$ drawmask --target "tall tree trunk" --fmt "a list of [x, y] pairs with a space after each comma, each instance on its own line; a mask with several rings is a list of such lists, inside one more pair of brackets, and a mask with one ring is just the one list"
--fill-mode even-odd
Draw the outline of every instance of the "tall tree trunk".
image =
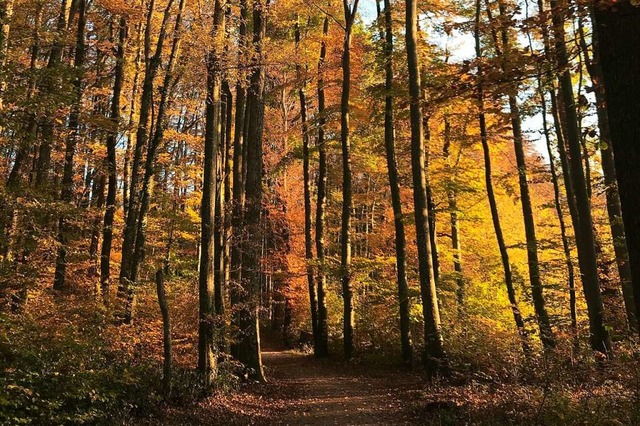
[[260, 381], [265, 381], [260, 346], [259, 310], [260, 306], [261, 258], [260, 260], [262, 235], [261, 218], [263, 193], [262, 188], [263, 166], [262, 151], [263, 124], [265, 103], [264, 96], [265, 70], [263, 62], [263, 44], [266, 28], [266, 2], [262, 0], [253, 0], [253, 45], [255, 50], [252, 60], [253, 66], [248, 94], [249, 120], [246, 124], [247, 128], [246, 153], [247, 163], [252, 165], [246, 172], [246, 205], [244, 221], [246, 232], [252, 239], [246, 238], [243, 247], [243, 263], [242, 268], [243, 288], [241, 294], [243, 305], [239, 320], [242, 332], [239, 345], [238, 358], [246, 366], [251, 369], [251, 376]]
[[417, 33], [417, 4], [415, 0], [406, 0], [406, 29], [405, 33], [409, 79], [411, 136], [411, 151], [415, 224], [416, 228], [416, 241], [418, 252], [420, 287], [423, 307], [425, 352], [423, 359], [427, 372], [431, 375], [447, 368], [441, 328], [435, 280], [434, 280], [429, 229], [429, 213], [426, 194], [425, 150], [422, 118], [421, 97], [421, 89], [418, 58]]
[[318, 67], [317, 89], [318, 93], [318, 136], [316, 144], [318, 151], [318, 170], [316, 216], [315, 228], [316, 246], [316, 253], [318, 261], [317, 292], [317, 304], [318, 318], [317, 322], [318, 332], [318, 347], [316, 353], [317, 357], [328, 357], [328, 334], [327, 311], [325, 289], [326, 284], [325, 243], [325, 213], [327, 198], [327, 159], [325, 139], [326, 112], [325, 107], [325, 91], [324, 70], [327, 47], [326, 43], [329, 26], [329, 16], [325, 14]]
[[640, 169], [638, 165], [640, 158], [640, 123], [637, 113], [640, 108], [640, 47], [640, 7], [626, 0], [613, 5], [596, 3], [594, 30], [597, 34], [603, 78], [607, 111], [621, 206], [630, 265], [636, 318], [640, 312], [640, 193], [637, 187], [640, 180]]
[[205, 386], [210, 387], [217, 372], [217, 366], [214, 335], [215, 331], [214, 325], [215, 269], [214, 265], [215, 253], [214, 229], [215, 225], [215, 206], [217, 195], [217, 184], [216, 179], [218, 158], [218, 150], [222, 135], [221, 116], [221, 92], [222, 72], [221, 58], [223, 50], [225, 33], [225, 16], [221, 0], [216, 0], [214, 8], [213, 27], [214, 42], [207, 59], [207, 91], [204, 160], [203, 173], [203, 192], [201, 208], [201, 231], [199, 281], [199, 317], [198, 340], [198, 370]]
[[[592, 33], [592, 47], [593, 57], [589, 61], [588, 54], [588, 48], [585, 41], [582, 26], [580, 26], [580, 43], [585, 59], [586, 67], [590, 77], [594, 90], [599, 131], [601, 160], [605, 189], [607, 211], [613, 242], [614, 250], [625, 306], [626, 316], [629, 327], [634, 331], [638, 330], [638, 321], [635, 314], [632, 280], [621, 208], [616, 179], [616, 172], [611, 142], [609, 118], [607, 114], [604, 84], [600, 60], [600, 47], [597, 30]], [[590, 7], [591, 14], [593, 18], [593, 7]]]
[[[555, 338], [546, 308], [542, 285], [538, 255], [537, 240], [533, 210], [528, 181], [525, 149], [522, 129], [520, 108], [516, 95], [512, 93], [508, 95], [508, 99], [514, 144], [514, 148], [519, 179], [520, 194], [526, 238], [528, 265], [531, 290], [536, 318], [540, 332], [540, 337], [545, 350], [555, 347]], [[512, 48], [508, 28], [504, 22], [500, 26], [501, 39], [499, 44], [496, 36], [495, 44], [497, 52], [501, 59], [502, 72], [506, 72], [509, 68], [509, 54]], [[507, 12], [503, 0], [498, 0], [499, 14], [501, 20], [507, 19]], [[493, 22], [491, 10], [488, 3], [487, 8], [489, 20]]]
[[[384, 135], [385, 139], [385, 150], [394, 219], [397, 281], [398, 289], [400, 332], [403, 363], [407, 366], [412, 364], [413, 353], [410, 330], [410, 304], [406, 268], [406, 238], [399, 181], [399, 174], [396, 160], [395, 145], [393, 79], [393, 26], [391, 4], [390, 0], [384, 0], [384, 28], [381, 23], [381, 38], [384, 42], [385, 95]], [[380, 11], [378, 5], [378, 20], [382, 19]]]
[[359, 0], [354, 0], [352, 7], [347, 0], [343, 0], [343, 5], [345, 21], [345, 28], [342, 59], [342, 71], [341, 120], [342, 178], [342, 187], [341, 244], [341, 275], [343, 306], [343, 334], [344, 356], [346, 360], [354, 357], [354, 345], [353, 340], [354, 318], [353, 296], [351, 264], [352, 257], [351, 250], [351, 219], [353, 207], [352, 196], [352, 183], [349, 103], [350, 99], [351, 73], [351, 52], [352, 30]]
[[110, 110], [110, 118], [112, 126], [107, 136], [106, 142], [107, 152], [107, 166], [108, 178], [106, 204], [102, 233], [102, 242], [100, 258], [100, 283], [103, 300], [109, 302], [110, 262], [113, 239], [113, 227], [116, 208], [117, 186], [117, 166], [116, 149], [120, 120], [120, 99], [122, 92], [124, 80], [125, 60], [125, 47], [127, 36], [127, 23], [125, 17], [120, 17], [119, 30], [113, 88]]
[[[240, 72], [236, 88], [236, 99], [233, 150], [233, 168], [232, 173], [233, 177], [231, 226], [232, 230], [230, 261], [230, 300], [232, 308], [240, 304], [241, 300], [242, 260], [242, 241], [245, 237], [245, 231], [242, 227], [244, 190], [243, 177], [243, 157], [247, 154], [243, 151], [245, 127], [246, 91], [244, 80], [244, 73]], [[245, 51], [247, 44], [247, 29], [248, 11], [247, 0], [240, 0], [240, 15], [238, 33], [238, 67], [241, 71], [245, 64]], [[239, 329], [240, 315], [240, 309], [232, 309], [232, 323]], [[230, 349], [233, 356], [238, 357], [239, 345], [234, 343]]]
[[476, 8], [474, 32], [476, 57], [479, 61], [477, 67], [477, 83], [476, 87], [477, 93], [478, 116], [480, 135], [484, 160], [485, 182], [496, 239], [498, 243], [504, 274], [506, 288], [516, 327], [520, 336], [524, 354], [528, 355], [530, 351], [527, 339], [527, 333], [522, 315], [519, 309], [513, 281], [513, 277], [507, 247], [505, 242], [501, 224], [492, 180], [492, 168], [484, 104], [484, 88], [483, 84], [484, 74], [484, 70], [480, 61], [483, 57], [481, 42], [480, 26], [481, 12], [481, 0], [476, 0]]
[[[131, 260], [130, 273], [132, 282], [136, 283], [140, 266], [145, 256], [146, 228], [147, 215], [150, 207], [151, 197], [151, 187], [156, 171], [156, 162], [157, 152], [164, 138], [164, 131], [167, 125], [167, 112], [169, 100], [174, 83], [174, 69], [179, 55], [181, 40], [181, 31], [182, 17], [186, 0], [180, 0], [173, 31], [173, 39], [167, 67], [160, 92], [160, 100], [158, 106], [158, 112], [155, 118], [155, 128], [152, 136], [148, 144], [145, 162], [143, 181], [140, 191], [140, 196], [134, 241], [134, 252]], [[170, 11], [170, 5], [166, 10]]]
[[580, 138], [580, 133], [570, 72], [570, 67], [564, 32], [565, 4], [559, 5], [557, 0], [550, 0], [557, 63], [560, 70], [558, 77], [566, 119], [566, 133], [570, 156], [569, 163], [576, 203], [580, 238], [578, 242], [578, 251], [583, 253], [579, 260], [581, 268], [583, 288], [587, 305], [590, 325], [590, 339], [592, 349], [610, 356], [611, 352], [611, 342], [608, 330], [605, 326], [603, 308], [598, 275], [597, 260], [591, 213], [591, 206], [582, 161]]
[[458, 306], [458, 313], [461, 319], [464, 315], [465, 291], [465, 283], [462, 271], [462, 252], [459, 231], [458, 209], [457, 202], [457, 183], [456, 179], [457, 169], [457, 160], [454, 166], [451, 165], [451, 126], [449, 118], [446, 114], [443, 122], [445, 123], [444, 136], [443, 156], [446, 162], [446, 172], [449, 180], [447, 183], [447, 195], [450, 220], [450, 228], [453, 256], [454, 269], [456, 276], [456, 283], [457, 285], [456, 294]]
[[[571, 328], [575, 347], [579, 345], [578, 337], [577, 322], [576, 299], [575, 274], [570, 245], [562, 209], [559, 180], [555, 157], [552, 147], [552, 141], [550, 127], [548, 121], [548, 106], [546, 98], [546, 93], [543, 81], [543, 76], [550, 78], [551, 63], [549, 44], [548, 26], [543, 21], [542, 32], [545, 57], [547, 60], [546, 69], [541, 65], [538, 70], [537, 83], [537, 89], [541, 107], [543, 131], [550, 163], [551, 178], [554, 190], [554, 204], [560, 227], [561, 237], [569, 287]], [[564, 152], [564, 138], [560, 127], [555, 104], [555, 92], [551, 78], [550, 90], [552, 98], [552, 113], [556, 127], [558, 150]], [[575, 211], [575, 201], [571, 187], [567, 193], [567, 201], [570, 206], [570, 211]], [[543, 0], [539, 0], [538, 4], [540, 13], [544, 10]], [[562, 166], [561, 171], [570, 183], [569, 175], [565, 173]], [[529, 35], [529, 46], [533, 48], [532, 39]]]
[[165, 9], [154, 55], [150, 57], [151, 47], [151, 23], [155, 6], [155, 0], [150, 0], [147, 18], [147, 24], [144, 37], [145, 75], [143, 81], [139, 112], [139, 117], [132, 163], [127, 214], [123, 238], [119, 293], [127, 299], [124, 322], [130, 322], [131, 318], [134, 295], [133, 286], [137, 278], [135, 270], [139, 261], [136, 257], [136, 246], [137, 226], [140, 210], [142, 195], [139, 189], [139, 178], [143, 155], [143, 151], [149, 136], [149, 126], [155, 77], [160, 65], [168, 21], [173, 0], [169, 0]]
[[[69, 5], [70, 0], [62, 0], [56, 28], [56, 32], [53, 44], [48, 58], [46, 74], [41, 87], [42, 91], [49, 94], [55, 90], [57, 78], [55, 70], [61, 63], [64, 46], [64, 36], [66, 31]], [[36, 188], [42, 189], [49, 184], [49, 177], [51, 165], [51, 157], [54, 135], [54, 130], [53, 113], [51, 116], [46, 118], [42, 124], [42, 140], [38, 149], [35, 183]]]
[[[304, 194], [304, 223], [305, 245], [306, 272], [307, 276], [314, 345], [314, 354], [318, 353], [318, 326], [317, 309], [316, 288], [314, 280], [314, 271], [312, 266], [313, 258], [312, 220], [311, 201], [310, 158], [306, 100], [306, 76], [302, 74], [302, 68], [298, 58], [296, 65], [296, 71], [299, 87], [298, 91], [300, 107], [303, 149], [303, 172]], [[299, 24], [296, 20], [295, 29], [295, 34], [296, 52], [299, 52], [300, 36], [300, 31]]]
[[[69, 208], [73, 200], [73, 191], [74, 157], [79, 135], [83, 75], [85, 58], [86, 0], [78, 0], [78, 17], [74, 65], [75, 78], [73, 83], [74, 101], [69, 118], [69, 135], [66, 141], [65, 158], [63, 175], [61, 201], [66, 204], [65, 209]], [[66, 287], [66, 275], [67, 253], [69, 238], [68, 212], [62, 211], [60, 215], [58, 229], [58, 247], [53, 286], [57, 291]]]

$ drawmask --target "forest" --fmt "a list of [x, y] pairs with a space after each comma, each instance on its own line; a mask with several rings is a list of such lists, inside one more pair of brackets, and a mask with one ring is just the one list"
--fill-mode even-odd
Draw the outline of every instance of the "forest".
[[640, 0], [93, 0], [0, 0], [0, 425], [246, 425], [250, 424], [635, 425], [640, 419]]

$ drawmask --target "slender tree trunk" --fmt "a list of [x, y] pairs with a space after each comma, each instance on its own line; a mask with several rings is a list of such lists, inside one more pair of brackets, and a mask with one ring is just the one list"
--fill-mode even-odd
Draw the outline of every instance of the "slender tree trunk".
[[580, 134], [571, 78], [564, 31], [564, 4], [559, 5], [557, 0], [550, 0], [550, 6], [553, 12], [552, 19], [558, 67], [561, 71], [558, 77], [566, 119], [566, 134], [570, 154], [569, 165], [575, 194], [580, 238], [578, 242], [578, 251], [583, 253], [579, 260], [581, 268], [583, 288], [587, 304], [590, 326], [591, 348], [608, 356], [611, 356], [611, 342], [609, 334], [604, 322], [603, 306], [600, 289], [590, 200], [582, 162]]
[[446, 162], [446, 171], [449, 180], [448, 184], [447, 193], [448, 204], [450, 219], [450, 227], [453, 256], [454, 269], [456, 276], [456, 283], [457, 285], [456, 294], [458, 306], [458, 313], [461, 319], [464, 315], [465, 291], [465, 283], [462, 271], [462, 252], [459, 231], [458, 208], [457, 204], [456, 169], [457, 165], [452, 167], [451, 162], [451, 124], [448, 116], [445, 116], [444, 121], [445, 125], [444, 134], [443, 156]]
[[[230, 260], [230, 300], [232, 308], [232, 324], [239, 329], [240, 313], [238, 306], [241, 302], [242, 284], [242, 242], [245, 237], [245, 231], [242, 226], [243, 220], [243, 203], [244, 195], [243, 174], [244, 154], [243, 150], [245, 127], [246, 93], [244, 78], [244, 73], [239, 72], [239, 78], [236, 87], [236, 100], [233, 149], [233, 188], [231, 208], [232, 209], [231, 224], [232, 232]], [[238, 69], [242, 69], [245, 62], [245, 51], [247, 43], [247, 27], [248, 13], [247, 0], [240, 0], [240, 16], [238, 34]], [[239, 345], [235, 342], [231, 347], [232, 356], [238, 357]]]
[[637, 187], [640, 180], [640, 169], [638, 165], [640, 158], [640, 121], [637, 113], [640, 109], [640, 57], [637, 53], [640, 49], [640, 8], [627, 1], [623, 1], [611, 6], [605, 3], [596, 4], [594, 30], [597, 34], [609, 122], [611, 141], [617, 174], [618, 188], [630, 264], [636, 319], [640, 311], [640, 193]]
[[[384, 41], [385, 99], [385, 123], [385, 150], [394, 219], [396, 263], [399, 308], [400, 330], [403, 363], [407, 366], [412, 364], [413, 353], [410, 330], [410, 304], [406, 268], [406, 238], [399, 182], [399, 174], [396, 160], [395, 145], [393, 79], [393, 26], [391, 4], [390, 0], [384, 0], [384, 28], [381, 23], [381, 37]], [[382, 19], [380, 10], [378, 5], [378, 20]]]
[[[74, 64], [74, 70], [76, 74], [73, 85], [74, 95], [74, 101], [69, 118], [69, 135], [66, 141], [65, 160], [64, 165], [61, 200], [68, 206], [64, 207], [69, 209], [73, 199], [73, 193], [74, 157], [79, 135], [82, 91], [85, 55], [86, 0], [78, 0], [78, 18]], [[64, 211], [60, 214], [58, 229], [58, 247], [53, 286], [57, 291], [66, 287], [66, 275], [67, 253], [69, 238], [68, 212]]]
[[576, 298], [574, 267], [568, 238], [566, 228], [560, 195], [560, 189], [556, 167], [555, 158], [552, 147], [551, 138], [549, 128], [547, 121], [547, 106], [544, 92], [540, 84], [540, 91], [543, 121], [543, 128], [549, 160], [550, 172], [554, 190], [554, 204], [559, 221], [563, 250], [568, 277], [570, 296], [570, 313], [572, 333], [577, 339], [577, 325]]
[[483, 57], [481, 45], [480, 23], [481, 11], [481, 0], [476, 0], [475, 28], [474, 29], [476, 58], [479, 60], [477, 68], [477, 94], [479, 129], [484, 159], [485, 181], [487, 192], [487, 197], [489, 202], [494, 229], [499, 248], [504, 274], [506, 288], [514, 319], [515, 324], [521, 339], [524, 354], [528, 355], [530, 351], [528, 342], [527, 333], [522, 315], [519, 309], [513, 281], [513, 277], [507, 247], [505, 242], [501, 224], [492, 180], [492, 168], [484, 105], [483, 68], [480, 61]]
[[345, 359], [351, 359], [354, 355], [354, 345], [353, 340], [354, 318], [353, 296], [351, 264], [352, 259], [351, 248], [351, 219], [353, 207], [352, 192], [351, 152], [350, 131], [350, 110], [349, 106], [351, 81], [351, 52], [352, 30], [359, 0], [354, 0], [353, 6], [350, 6], [348, 0], [343, 0], [343, 4], [345, 20], [345, 29], [342, 59], [342, 73], [341, 118], [342, 178], [342, 195], [341, 256], [341, 275], [343, 306], [343, 333], [344, 355]]
[[[531, 290], [536, 318], [540, 332], [540, 336], [544, 349], [550, 349], [556, 346], [555, 337], [550, 322], [543, 293], [538, 254], [537, 240], [533, 210], [528, 181], [525, 149], [522, 129], [520, 108], [517, 98], [514, 94], [509, 94], [508, 99], [514, 143], [514, 148], [519, 178], [520, 195], [526, 238], [528, 265]], [[501, 45], [495, 40], [496, 49], [498, 54], [502, 59], [501, 67], [504, 73], [509, 67], [509, 53], [512, 48], [511, 46], [508, 27], [500, 24]], [[499, 15], [502, 20], [507, 18], [506, 8], [502, 0], [498, 0]], [[493, 21], [490, 6], [486, 5], [490, 21]]]
[[[147, 18], [147, 26], [144, 37], [145, 67], [145, 74], [140, 101], [139, 118], [133, 157], [127, 214], [123, 238], [119, 293], [126, 297], [124, 321], [130, 324], [135, 302], [134, 286], [137, 279], [137, 269], [140, 262], [138, 258], [141, 242], [136, 241], [138, 230], [138, 221], [141, 209], [143, 194], [139, 184], [140, 168], [142, 164], [143, 152], [149, 137], [149, 126], [155, 77], [159, 68], [166, 35], [166, 29], [170, 15], [170, 11], [174, 0], [169, 0], [165, 9], [154, 55], [150, 56], [151, 23], [155, 6], [155, 0], [150, 0]], [[165, 85], [164, 90], [169, 90]]]
[[417, 37], [417, 5], [415, 0], [406, 0], [406, 44], [409, 79], [411, 136], [411, 153], [412, 165], [414, 209], [418, 255], [420, 286], [423, 307], [425, 351], [423, 361], [429, 375], [448, 369], [442, 336], [435, 280], [434, 280], [429, 227], [429, 213], [426, 194], [425, 150], [422, 117], [420, 76], [419, 71]]
[[316, 246], [316, 252], [319, 266], [317, 280], [317, 311], [318, 345], [316, 353], [317, 357], [328, 357], [328, 334], [327, 311], [325, 289], [326, 283], [325, 244], [325, 213], [327, 198], [327, 158], [325, 140], [325, 127], [326, 123], [324, 70], [326, 54], [326, 42], [329, 26], [329, 17], [325, 14], [318, 67], [318, 78], [317, 82], [318, 98], [318, 138], [316, 143], [318, 150], [318, 170], [316, 216], [315, 228]]
[[213, 27], [214, 43], [207, 59], [207, 92], [205, 138], [203, 177], [203, 194], [201, 208], [201, 231], [200, 254], [199, 283], [199, 317], [198, 340], [198, 369], [205, 387], [210, 387], [217, 373], [217, 362], [215, 354], [214, 323], [215, 272], [214, 261], [215, 257], [214, 248], [215, 206], [217, 195], [216, 168], [218, 160], [218, 149], [222, 134], [220, 110], [221, 106], [221, 81], [222, 77], [221, 58], [224, 44], [225, 28], [225, 16], [221, 0], [216, 0], [214, 8]]
[[[296, 65], [296, 71], [299, 87], [298, 91], [300, 107], [303, 149], [303, 170], [304, 192], [304, 222], [305, 244], [306, 272], [307, 276], [314, 345], [314, 353], [317, 354], [318, 350], [318, 327], [316, 289], [314, 278], [314, 270], [312, 265], [313, 259], [313, 247], [312, 226], [310, 164], [309, 139], [306, 103], [306, 76], [303, 75], [299, 61]], [[300, 37], [299, 22], [295, 23], [295, 31], [296, 53], [299, 49]]]
[[[57, 78], [55, 75], [55, 70], [61, 63], [64, 46], [64, 35], [66, 30], [69, 5], [69, 0], [62, 0], [58, 17], [54, 42], [49, 55], [45, 77], [41, 89], [46, 93], [50, 93], [55, 90]], [[51, 165], [51, 157], [54, 135], [54, 130], [53, 113], [51, 116], [46, 118], [41, 127], [42, 140], [38, 149], [35, 183], [36, 188], [41, 189], [49, 185], [49, 177]]]
[[[155, 121], [155, 129], [147, 148], [143, 180], [140, 192], [140, 196], [134, 242], [134, 253], [131, 260], [130, 273], [132, 282], [136, 283], [140, 266], [145, 256], [146, 229], [147, 215], [150, 207], [151, 197], [151, 187], [156, 171], [156, 162], [157, 152], [164, 138], [164, 131], [167, 125], [167, 112], [169, 99], [174, 83], [174, 68], [180, 51], [182, 15], [185, 7], [186, 0], [180, 0], [173, 31], [173, 41], [160, 95], [160, 101], [158, 105], [158, 111]], [[171, 5], [165, 10], [169, 11]]]
[[120, 99], [122, 92], [124, 80], [125, 60], [125, 47], [127, 36], [127, 25], [126, 18], [122, 17], [120, 19], [113, 88], [110, 112], [110, 119], [113, 127], [109, 132], [106, 139], [107, 155], [107, 166], [108, 178], [106, 204], [102, 233], [102, 242], [100, 258], [100, 282], [102, 297], [105, 302], [109, 301], [110, 267], [110, 262], [113, 239], [113, 227], [116, 208], [117, 186], [117, 169], [116, 146], [119, 132], [120, 116]]

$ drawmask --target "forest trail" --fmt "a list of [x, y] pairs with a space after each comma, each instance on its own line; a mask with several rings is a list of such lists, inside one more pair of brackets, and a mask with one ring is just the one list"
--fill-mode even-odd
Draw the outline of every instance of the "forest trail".
[[413, 417], [407, 400], [415, 399], [415, 392], [420, 389], [421, 380], [417, 376], [386, 369], [377, 369], [329, 360], [316, 359], [312, 356], [293, 351], [270, 351], [262, 353], [270, 382], [264, 385], [264, 395], [275, 395], [278, 408], [268, 423], [295, 425], [341, 425], [408, 424]]
[[227, 394], [216, 394], [189, 407], [167, 407], [163, 414], [148, 424], [179, 425], [331, 425], [398, 425], [415, 424], [423, 413], [416, 409], [416, 401], [423, 395], [425, 380], [418, 373], [405, 371], [389, 365], [376, 367], [369, 364], [363, 365], [356, 362], [349, 363], [332, 359], [317, 359], [313, 355], [284, 348], [281, 344], [268, 341], [263, 348], [263, 361], [268, 382], [262, 384], [248, 383], [242, 386], [240, 391]]

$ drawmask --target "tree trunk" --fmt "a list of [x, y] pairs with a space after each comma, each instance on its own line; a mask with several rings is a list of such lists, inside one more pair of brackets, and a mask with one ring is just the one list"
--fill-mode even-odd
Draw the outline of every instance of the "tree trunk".
[[241, 293], [242, 310], [240, 314], [239, 323], [242, 333], [239, 344], [238, 358], [251, 372], [251, 376], [260, 381], [265, 381], [260, 346], [259, 310], [260, 306], [261, 254], [262, 229], [261, 222], [263, 192], [262, 188], [263, 166], [262, 161], [263, 125], [265, 103], [264, 96], [265, 68], [263, 62], [262, 45], [266, 29], [266, 3], [262, 0], [253, 0], [253, 45], [255, 50], [252, 60], [253, 67], [248, 94], [249, 120], [246, 124], [247, 128], [246, 151], [247, 163], [252, 166], [246, 170], [246, 205], [244, 223], [248, 238], [244, 239], [242, 272], [243, 286]]
[[[395, 145], [393, 79], [393, 42], [392, 13], [390, 0], [384, 0], [384, 31], [381, 24], [381, 37], [384, 41], [385, 97], [385, 120], [384, 124], [385, 150], [394, 219], [397, 281], [398, 289], [400, 332], [403, 363], [407, 366], [412, 364], [413, 353], [410, 330], [410, 304], [406, 268], [406, 238], [399, 181], [399, 174], [396, 160]], [[378, 10], [378, 20], [382, 18]]]
[[[78, 0], [78, 18], [74, 64], [75, 79], [73, 85], [74, 99], [69, 119], [69, 135], [66, 141], [65, 158], [63, 175], [61, 201], [67, 205], [63, 209], [70, 209], [73, 199], [73, 192], [74, 156], [79, 134], [82, 93], [83, 71], [85, 59], [86, 0]], [[58, 229], [58, 247], [53, 286], [57, 291], [66, 287], [66, 275], [67, 253], [69, 238], [68, 212], [62, 211], [60, 215]]]
[[570, 156], [569, 163], [576, 203], [579, 229], [578, 251], [583, 253], [579, 260], [581, 268], [583, 288], [587, 304], [590, 326], [591, 348], [608, 356], [611, 356], [611, 342], [609, 334], [604, 322], [603, 307], [600, 289], [590, 200], [582, 162], [582, 156], [580, 140], [580, 133], [574, 98], [564, 31], [564, 3], [560, 9], [557, 0], [550, 0], [550, 6], [553, 12], [552, 19], [558, 68], [561, 70], [558, 76], [566, 119], [566, 133]]
[[457, 202], [457, 184], [456, 179], [457, 169], [457, 161], [455, 166], [451, 165], [450, 151], [451, 147], [451, 126], [449, 117], [445, 115], [444, 122], [445, 123], [444, 136], [443, 156], [446, 162], [445, 170], [448, 177], [447, 187], [447, 195], [450, 220], [450, 227], [453, 256], [454, 269], [457, 287], [456, 292], [458, 307], [458, 313], [460, 318], [464, 317], [465, 287], [465, 283], [462, 271], [462, 252], [459, 231], [458, 209]]
[[[309, 141], [306, 102], [306, 76], [302, 75], [301, 63], [296, 62], [296, 71], [299, 87], [298, 91], [300, 107], [303, 149], [303, 170], [304, 192], [304, 223], [305, 245], [306, 272], [308, 284], [312, 327], [314, 342], [314, 354], [318, 353], [318, 326], [317, 309], [316, 288], [314, 280], [314, 272], [312, 264], [313, 258], [312, 221], [311, 200], [310, 162]], [[300, 39], [300, 31], [299, 24], [296, 20], [295, 31], [296, 53], [299, 49]]]
[[596, 5], [594, 30], [597, 34], [609, 122], [611, 141], [617, 175], [618, 186], [631, 272], [636, 319], [640, 311], [640, 193], [637, 187], [640, 180], [640, 169], [638, 165], [640, 158], [640, 123], [637, 113], [640, 108], [640, 57], [637, 52], [640, 51], [640, 34], [637, 30], [640, 26], [640, 7], [634, 6], [627, 0], [611, 6], [604, 3]]
[[436, 286], [433, 274], [429, 228], [429, 213], [426, 195], [425, 151], [422, 117], [420, 76], [419, 71], [417, 37], [417, 5], [415, 0], [406, 0], [406, 29], [405, 33], [409, 79], [411, 136], [411, 151], [415, 224], [416, 228], [416, 241], [418, 252], [420, 287], [423, 307], [425, 352], [423, 359], [428, 374], [433, 375], [440, 371], [447, 370], [446, 360], [441, 329]]
[[119, 24], [119, 31], [114, 76], [113, 91], [110, 110], [110, 119], [113, 127], [109, 131], [106, 141], [107, 153], [107, 164], [108, 178], [106, 204], [102, 234], [102, 242], [100, 260], [100, 283], [103, 300], [108, 302], [110, 287], [110, 261], [113, 238], [113, 225], [116, 208], [117, 186], [117, 166], [116, 149], [120, 120], [120, 99], [124, 81], [125, 59], [125, 47], [127, 36], [127, 25], [126, 18], [122, 17]]
[[[580, 27], [580, 43], [585, 59], [586, 67], [590, 77], [594, 90], [599, 131], [601, 160], [605, 188], [607, 212], [612, 236], [615, 255], [625, 307], [627, 322], [632, 331], [638, 331], [638, 322], [635, 313], [632, 280], [621, 208], [617, 185], [615, 164], [611, 142], [609, 118], [607, 114], [604, 84], [600, 60], [600, 46], [597, 31], [592, 33], [592, 48], [593, 56], [591, 60], [588, 59], [588, 48], [585, 41], [582, 27]], [[593, 7], [589, 8], [593, 18]]]
[[214, 303], [215, 291], [214, 242], [215, 210], [217, 187], [216, 177], [218, 157], [218, 149], [221, 138], [221, 81], [222, 77], [221, 58], [224, 44], [225, 28], [225, 17], [223, 7], [220, 0], [216, 0], [214, 8], [213, 27], [214, 42], [207, 59], [207, 88], [203, 183], [201, 211], [201, 232], [199, 274], [199, 317], [198, 340], [198, 369], [204, 386], [210, 388], [217, 373], [217, 363], [214, 336], [215, 332], [214, 321], [215, 308]]
[[[232, 308], [232, 324], [239, 329], [240, 313], [239, 309], [234, 309], [241, 303], [242, 257], [242, 241], [246, 235], [242, 225], [243, 219], [243, 205], [244, 193], [243, 174], [244, 154], [243, 150], [245, 129], [246, 89], [243, 80], [245, 75], [240, 72], [238, 81], [236, 85], [236, 100], [233, 149], [233, 175], [231, 228], [232, 234], [230, 256], [230, 300]], [[242, 70], [245, 62], [244, 51], [247, 44], [247, 27], [248, 13], [247, 0], [240, 0], [240, 16], [238, 34], [238, 69]], [[238, 357], [239, 345], [235, 342], [231, 347], [231, 355]]]
[[[512, 272], [507, 248], [502, 229], [495, 195], [492, 180], [492, 168], [490, 152], [488, 141], [486, 118], [484, 107], [483, 69], [480, 60], [477, 67], [477, 94], [479, 129], [484, 159], [485, 181], [487, 192], [487, 197], [489, 202], [494, 229], [499, 248], [504, 274], [506, 288], [514, 319], [515, 324], [521, 339], [524, 354], [528, 355], [530, 351], [527, 339], [527, 333], [522, 315], [519, 309], [514, 286]], [[481, 10], [481, 0], [476, 0], [475, 28], [474, 29], [476, 58], [479, 60], [483, 58], [481, 44], [480, 24]]]
[[317, 89], [318, 93], [318, 138], [316, 143], [318, 150], [318, 170], [316, 216], [315, 228], [316, 246], [316, 252], [319, 266], [317, 280], [317, 308], [318, 318], [317, 322], [318, 334], [318, 347], [316, 353], [317, 357], [328, 357], [328, 335], [327, 312], [325, 289], [326, 285], [325, 242], [325, 213], [327, 198], [327, 158], [325, 140], [325, 126], [326, 122], [324, 69], [326, 54], [326, 42], [329, 26], [329, 17], [325, 14], [318, 67]]
[[[509, 94], [508, 99], [514, 144], [514, 148], [519, 179], [520, 194], [526, 238], [528, 265], [531, 290], [536, 318], [540, 332], [540, 336], [544, 349], [554, 348], [556, 343], [545, 304], [539, 266], [537, 240], [533, 210], [528, 181], [525, 149], [521, 121], [521, 113], [516, 95]], [[501, 59], [501, 65], [503, 73], [508, 69], [509, 59], [508, 55], [511, 47], [508, 27], [500, 24], [501, 47], [496, 38], [495, 43], [497, 52]], [[506, 8], [502, 0], [498, 0], [500, 19], [507, 19]], [[490, 21], [493, 21], [490, 6], [487, 4], [487, 11]]]
[[351, 250], [351, 219], [353, 207], [352, 192], [351, 152], [350, 131], [350, 120], [349, 109], [351, 78], [351, 52], [352, 30], [359, 0], [354, 0], [353, 6], [350, 6], [348, 0], [343, 0], [343, 5], [345, 21], [345, 29], [342, 58], [342, 71], [341, 120], [342, 179], [342, 189], [341, 242], [341, 277], [343, 304], [343, 334], [344, 356], [346, 360], [354, 357], [354, 345], [353, 340], [354, 318], [353, 296], [351, 264], [352, 257]]
[[131, 173], [127, 214], [123, 238], [119, 293], [127, 299], [124, 319], [125, 323], [130, 323], [134, 302], [134, 285], [137, 279], [137, 267], [140, 261], [136, 256], [136, 245], [141, 246], [136, 241], [138, 230], [138, 221], [143, 194], [138, 190], [138, 184], [144, 148], [149, 136], [149, 125], [155, 77], [161, 62], [161, 58], [168, 21], [173, 0], [169, 0], [165, 9], [154, 56], [150, 58], [151, 23], [155, 6], [155, 0], [150, 0], [147, 18], [147, 27], [145, 31], [144, 44], [146, 70], [141, 93], [138, 124], [136, 132], [136, 136]]
[[[59, 66], [62, 59], [64, 44], [64, 37], [67, 25], [67, 14], [70, 0], [62, 0], [56, 28], [56, 33], [47, 64], [47, 73], [43, 81], [41, 89], [47, 93], [55, 91], [56, 83], [55, 69]], [[53, 113], [50, 118], [48, 116], [42, 124], [42, 140], [39, 146], [37, 159], [35, 183], [36, 188], [41, 189], [49, 185], [49, 176], [51, 165], [51, 155], [54, 136], [54, 130]]]

